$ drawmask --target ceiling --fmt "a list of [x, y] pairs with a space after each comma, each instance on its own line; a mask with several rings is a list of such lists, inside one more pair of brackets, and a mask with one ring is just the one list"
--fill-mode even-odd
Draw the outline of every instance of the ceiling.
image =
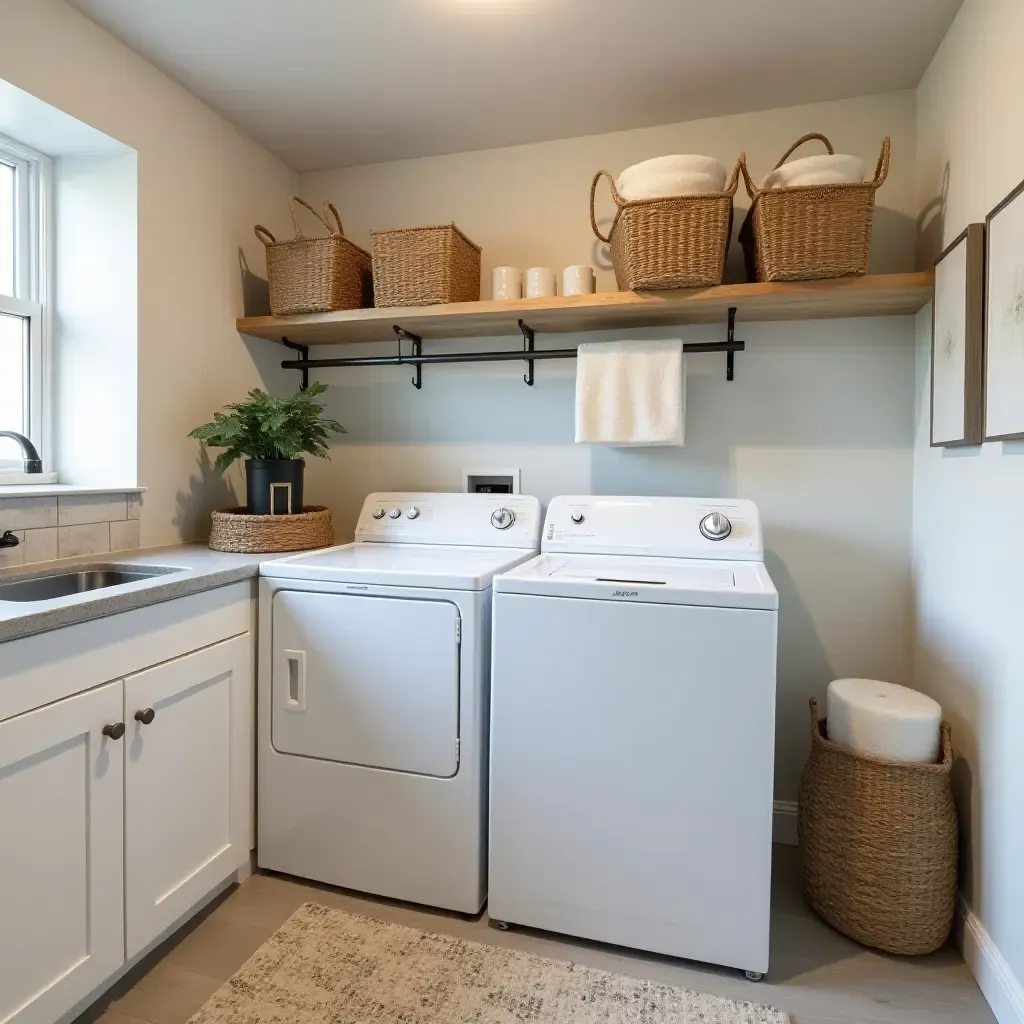
[[75, 5], [299, 171], [511, 145], [908, 88], [917, 85], [962, 0], [287, 0], [69, 0]]

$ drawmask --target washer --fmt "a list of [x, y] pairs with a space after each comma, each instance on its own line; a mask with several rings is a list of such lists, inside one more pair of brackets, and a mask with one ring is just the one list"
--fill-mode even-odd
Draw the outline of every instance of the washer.
[[262, 867], [383, 896], [468, 913], [479, 912], [486, 895], [486, 725], [488, 709], [491, 584], [493, 576], [537, 554], [541, 511], [537, 499], [516, 495], [378, 493], [365, 499], [353, 543], [266, 563], [261, 567], [260, 602], [258, 804], [258, 863]]
[[494, 919], [746, 970], [755, 980], [768, 968], [778, 596], [764, 565], [758, 509], [750, 502], [671, 498], [558, 497], [548, 507], [540, 556], [495, 579], [492, 669], [489, 915]]

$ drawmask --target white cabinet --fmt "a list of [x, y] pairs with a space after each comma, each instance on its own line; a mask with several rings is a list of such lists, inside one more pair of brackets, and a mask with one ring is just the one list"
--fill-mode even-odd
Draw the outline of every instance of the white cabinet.
[[245, 634], [133, 675], [125, 679], [125, 913], [127, 957], [137, 954], [241, 864], [248, 857], [249, 690], [251, 686], [251, 638]]
[[124, 959], [123, 874], [123, 740], [103, 735], [104, 727], [122, 723], [122, 683], [113, 682], [0, 723], [0, 1019], [8, 1024], [49, 1024], [118, 970]]

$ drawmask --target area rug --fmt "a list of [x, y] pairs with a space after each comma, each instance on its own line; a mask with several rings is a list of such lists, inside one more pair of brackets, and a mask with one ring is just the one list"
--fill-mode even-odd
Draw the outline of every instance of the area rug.
[[788, 1024], [790, 1016], [769, 1006], [730, 1000], [670, 986], [370, 919], [307, 902], [221, 987], [191, 1020], [191, 1024], [406, 1024], [669, 1024]]

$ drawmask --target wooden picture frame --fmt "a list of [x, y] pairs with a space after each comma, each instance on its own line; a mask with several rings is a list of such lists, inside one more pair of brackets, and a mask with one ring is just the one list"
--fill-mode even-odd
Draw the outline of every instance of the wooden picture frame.
[[1022, 182], [986, 215], [985, 298], [985, 358], [984, 377], [985, 441], [1024, 440], [1024, 182]]
[[932, 310], [931, 377], [931, 447], [951, 447], [981, 444], [984, 438], [984, 372], [985, 224], [970, 224], [940, 255], [935, 263], [935, 293]]

